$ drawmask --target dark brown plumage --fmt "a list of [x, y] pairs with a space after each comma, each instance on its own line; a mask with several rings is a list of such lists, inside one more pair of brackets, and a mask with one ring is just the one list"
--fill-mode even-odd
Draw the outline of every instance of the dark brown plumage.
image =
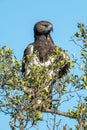
[[26, 48], [24, 52], [25, 62], [24, 64], [23, 62], [22, 68], [22, 72], [26, 72], [26, 64], [28, 64], [28, 60], [26, 56], [27, 55], [33, 53], [36, 49], [39, 53], [39, 58], [40, 62], [47, 61], [49, 57], [50, 52], [51, 53], [55, 46], [54, 47], [54, 43], [50, 35], [50, 33], [53, 29], [53, 27], [51, 23], [47, 21], [41, 21], [37, 23], [36, 23], [34, 27], [34, 43], [29, 44]]
[[[47, 21], [39, 21], [41, 22], [37, 22], [34, 27], [34, 42], [28, 45], [25, 50], [24, 53], [24, 59], [25, 59], [22, 65], [22, 72], [25, 77], [29, 75], [30, 71], [28, 70], [29, 60], [27, 57], [27, 55], [31, 54], [35, 51], [37, 51], [39, 53], [39, 57], [38, 58], [40, 63], [43, 65], [42, 63], [47, 62], [47, 64], [51, 53], [54, 49], [57, 46], [55, 46], [53, 41], [50, 35], [50, 32], [53, 31], [53, 27], [51, 23]], [[61, 67], [62, 68], [58, 71], [60, 72], [56, 75], [59, 79], [60, 78], [66, 73], [67, 73], [68, 67], [69, 69], [69, 64], [65, 64], [65, 66]], [[52, 102], [52, 98], [51, 94], [52, 90], [51, 89], [53, 88], [49, 86], [49, 90], [48, 99], [50, 94], [50, 103], [49, 101], [50, 105]], [[66, 57], [66, 55], [64, 51], [63, 52], [64, 57], [62, 58]], [[50, 106], [49, 108], [51, 107], [48, 103], [48, 106]]]

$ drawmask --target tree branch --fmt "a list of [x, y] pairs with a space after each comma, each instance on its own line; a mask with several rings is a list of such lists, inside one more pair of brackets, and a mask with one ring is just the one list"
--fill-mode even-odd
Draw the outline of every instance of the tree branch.
[[58, 110], [46, 109], [46, 111], [41, 110], [43, 111], [41, 112], [47, 112], [48, 113], [55, 114], [67, 117], [71, 118], [76, 119], [76, 118], [72, 116], [67, 112], [65, 112]]

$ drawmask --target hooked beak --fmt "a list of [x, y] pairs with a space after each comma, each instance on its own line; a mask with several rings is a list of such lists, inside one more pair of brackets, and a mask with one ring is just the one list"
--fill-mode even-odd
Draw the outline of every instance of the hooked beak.
[[53, 33], [53, 27], [52, 25], [51, 30]]
[[48, 27], [48, 30], [53, 32], [53, 25], [51, 23]]

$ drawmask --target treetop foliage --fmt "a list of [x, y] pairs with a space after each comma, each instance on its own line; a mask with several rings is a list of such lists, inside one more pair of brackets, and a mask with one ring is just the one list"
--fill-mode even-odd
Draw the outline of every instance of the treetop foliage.
[[[9, 124], [12, 129], [12, 130], [18, 128], [22, 130], [26, 129], [29, 123], [30, 122], [31, 122], [31, 126], [36, 125], [40, 120], [44, 120], [42, 112], [49, 113], [51, 113], [55, 115], [61, 115], [73, 119], [73, 118], [77, 120], [78, 124], [76, 125], [76, 129], [79, 130], [83, 128], [86, 130], [87, 128], [87, 97], [84, 95], [80, 95], [81, 90], [82, 91], [86, 91], [87, 93], [87, 27], [82, 23], [78, 23], [77, 28], [78, 26], [78, 32], [76, 32], [74, 36], [71, 37], [71, 41], [77, 45], [77, 47], [80, 47], [80, 55], [79, 59], [75, 57], [77, 56], [74, 54], [76, 53], [72, 54], [72, 60], [71, 62], [68, 56], [65, 61], [60, 57], [62, 57], [61, 48], [56, 47], [56, 48], [51, 55], [51, 57], [55, 57], [55, 62], [52, 62], [50, 66], [48, 67], [40, 66], [32, 65], [34, 66], [29, 66], [30, 71], [30, 75], [26, 77], [23, 76], [21, 71], [22, 67], [22, 62], [24, 62], [24, 58], [22, 61], [18, 61], [13, 52], [9, 47], [5, 46], [3, 46], [0, 50], [0, 110], [6, 114], [8, 114], [11, 116], [11, 120]], [[50, 70], [54, 69], [55, 73], [58, 73], [60, 69], [65, 63], [65, 62], [70, 63], [70, 70], [67, 75], [65, 75], [61, 78], [58, 79], [57, 77], [53, 75], [49, 75]], [[70, 109], [69, 108], [67, 112], [59, 109], [62, 104], [66, 102], [67, 103], [71, 100], [73, 99], [75, 92], [76, 94], [78, 99], [77, 104], [74, 108], [72, 105], [72, 110]], [[34, 54], [28, 55], [28, 56], [31, 62], [32, 58], [33, 57], [39, 55], [36, 51]], [[52, 93], [49, 93], [50, 89], [49, 90], [49, 85], [55, 81], [56, 81], [54, 85], [52, 87]], [[72, 71], [75, 67], [75, 65], [76, 65], [80, 73], [80, 75]], [[50, 103], [52, 103], [52, 108], [48, 108]], [[59, 127], [59, 125], [55, 125], [55, 129], [54, 130]], [[61, 127], [63, 128], [67, 129], [67, 125]], [[52, 100], [50, 102], [50, 100], [51, 95], [52, 96]], [[61, 62], [58, 62], [60, 58], [61, 58]], [[66, 95], [66, 99], [62, 98]], [[34, 89], [35, 93], [32, 93]], [[33, 99], [32, 96], [36, 96]], [[54, 120], [54, 124], [56, 124], [55, 122]], [[34, 95], [36, 94], [37, 96]]]

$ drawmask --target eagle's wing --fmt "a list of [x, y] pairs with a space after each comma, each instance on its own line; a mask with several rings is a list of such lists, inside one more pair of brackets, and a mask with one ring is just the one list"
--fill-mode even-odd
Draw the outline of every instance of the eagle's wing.
[[[62, 59], [65, 61], [63, 65], [61, 66], [60, 66], [58, 74], [58, 78], [60, 78], [64, 75], [67, 74], [68, 70], [69, 72], [70, 64], [70, 59], [68, 55], [65, 50], [62, 50]], [[68, 61], [65, 60], [68, 59]]]
[[23, 75], [28, 75], [29, 73], [28, 66], [29, 62], [28, 55], [33, 53], [34, 49], [34, 46], [31, 44], [29, 44], [24, 51], [24, 53], [22, 65], [22, 71]]

